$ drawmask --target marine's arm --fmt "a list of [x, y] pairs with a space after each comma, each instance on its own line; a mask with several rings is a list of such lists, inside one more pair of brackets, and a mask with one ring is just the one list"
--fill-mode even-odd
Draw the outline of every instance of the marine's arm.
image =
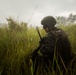
[[44, 44], [40, 50], [41, 53], [44, 54], [52, 54], [54, 52], [55, 44], [56, 40], [53, 34], [52, 33], [48, 34], [45, 38], [45, 40]]

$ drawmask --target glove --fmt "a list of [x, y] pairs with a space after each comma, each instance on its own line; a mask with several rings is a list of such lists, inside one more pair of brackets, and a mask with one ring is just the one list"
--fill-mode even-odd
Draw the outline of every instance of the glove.
[[42, 39], [38, 42], [41, 44], [44, 44], [45, 42], [45, 37], [41, 38]]

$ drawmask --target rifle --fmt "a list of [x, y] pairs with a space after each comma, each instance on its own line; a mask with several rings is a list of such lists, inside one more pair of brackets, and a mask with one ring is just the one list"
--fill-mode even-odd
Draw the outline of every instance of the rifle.
[[[40, 48], [41, 48], [42, 44], [40, 44], [37, 49], [36, 49], [32, 52], [33, 58], [37, 53]], [[40, 38], [40, 41], [42, 39], [41, 34], [40, 34], [38, 26], [37, 25], [36, 29]]]

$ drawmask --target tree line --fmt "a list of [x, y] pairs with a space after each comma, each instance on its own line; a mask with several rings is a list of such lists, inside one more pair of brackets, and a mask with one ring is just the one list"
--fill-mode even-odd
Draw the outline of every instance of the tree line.
[[69, 25], [76, 24], [76, 14], [71, 14], [73, 13], [69, 14], [69, 16], [68, 17], [62, 16], [56, 16], [57, 24], [60, 25]]

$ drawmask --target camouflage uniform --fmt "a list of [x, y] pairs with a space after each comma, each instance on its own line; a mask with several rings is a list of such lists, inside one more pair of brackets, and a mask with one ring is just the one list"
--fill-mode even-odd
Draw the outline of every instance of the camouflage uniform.
[[51, 64], [55, 63], [54, 66], [55, 71], [56, 69], [56, 65], [57, 67], [56, 62], [53, 62], [54, 56], [54, 52], [56, 56], [56, 58], [59, 65], [60, 63], [60, 66], [63, 70], [64, 66], [63, 68], [63, 63], [64, 63], [66, 67], [67, 65], [70, 61], [71, 57], [72, 59], [71, 54], [71, 45], [67, 36], [65, 32], [62, 30], [55, 27], [53, 29], [49, 31], [45, 37], [45, 41], [40, 50], [40, 51], [42, 54], [42, 60], [44, 61], [41, 61], [45, 63], [45, 66], [46, 64], [49, 69], [50, 67], [48, 66], [53, 66]]
[[43, 56], [50, 56], [50, 58], [53, 58], [54, 52], [56, 49], [56, 52], [60, 54], [63, 59], [67, 60], [70, 55], [71, 57], [71, 45], [65, 32], [62, 30], [55, 27], [53, 29], [49, 31], [49, 34], [48, 32], [45, 38], [45, 41], [40, 50], [40, 52], [41, 52]]

